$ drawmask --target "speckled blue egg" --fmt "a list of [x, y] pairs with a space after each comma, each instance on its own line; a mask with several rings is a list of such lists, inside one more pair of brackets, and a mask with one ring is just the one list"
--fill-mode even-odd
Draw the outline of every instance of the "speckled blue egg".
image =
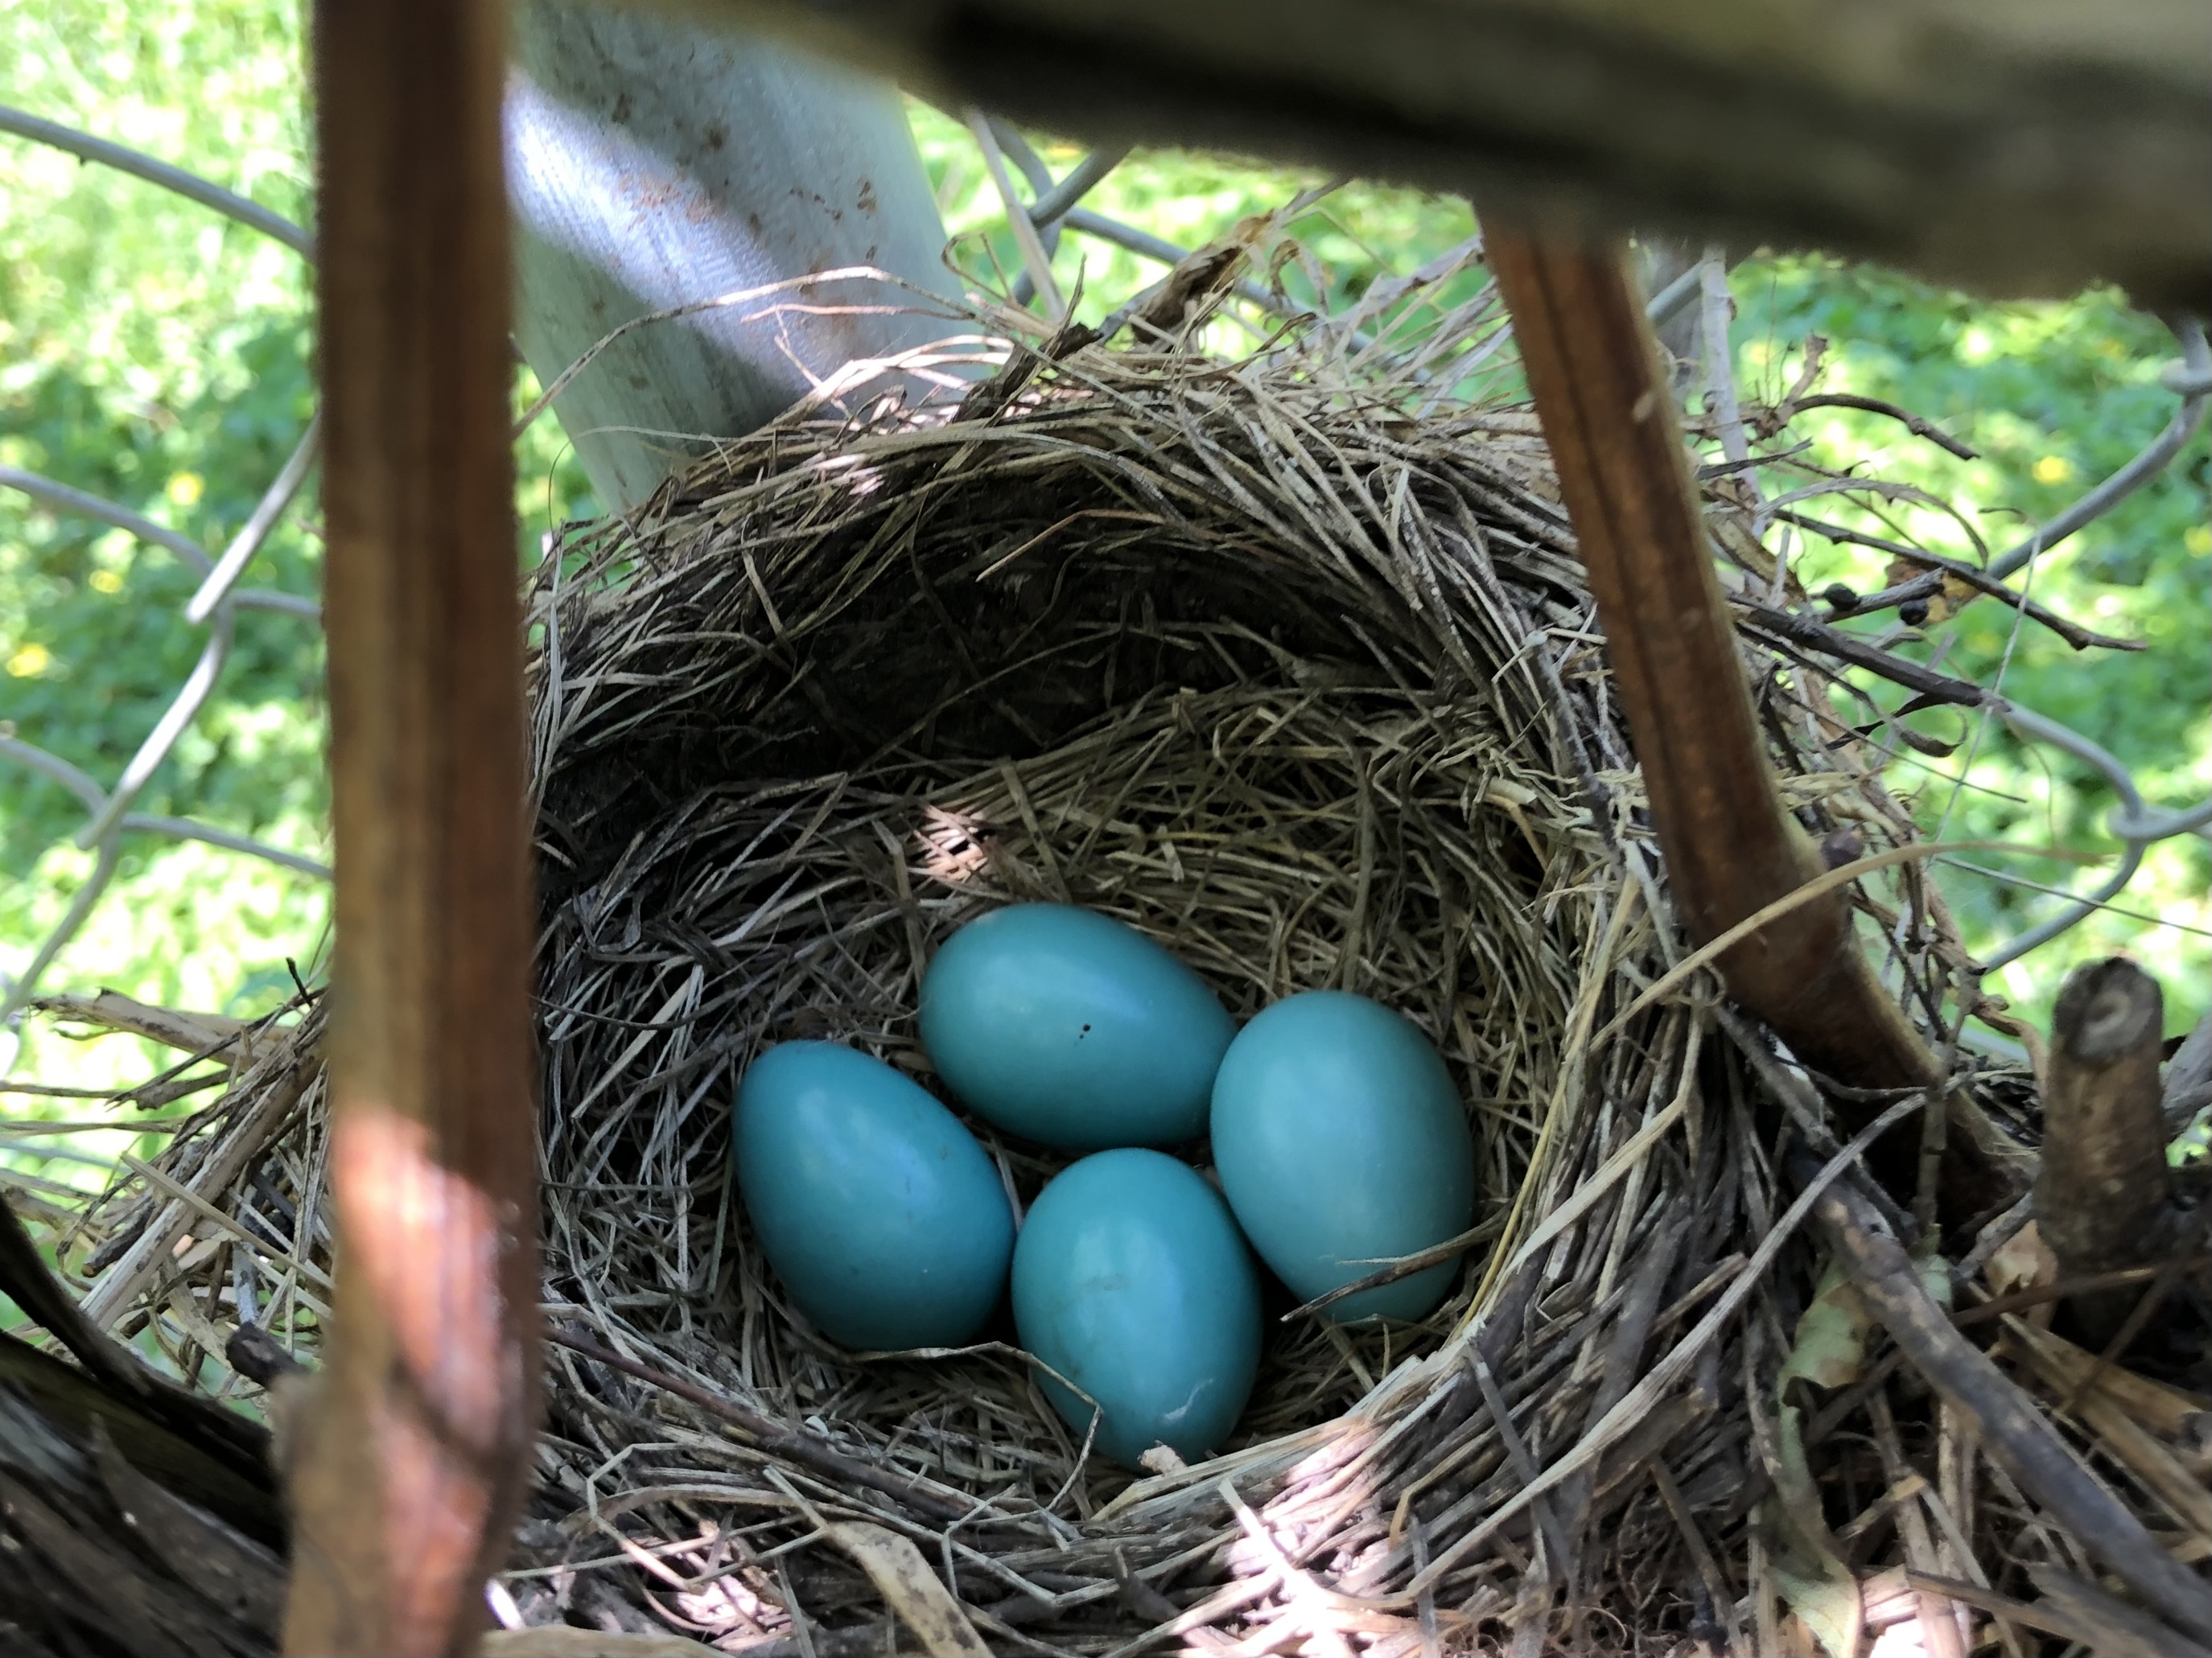
[[920, 1031], [925, 1048], [948, 1088], [966, 1106], [1001, 1129], [1073, 1152], [1139, 1145], [1170, 1146], [1203, 1134], [1214, 1072], [1237, 1030], [1212, 992], [1192, 970], [1140, 932], [1096, 913], [1068, 906], [1029, 903], [994, 910], [956, 932], [929, 963], [920, 991]]
[[[1213, 1157], [1231, 1207], [1259, 1254], [1304, 1302], [1367, 1276], [1390, 1260], [1431, 1248], [1469, 1229], [1474, 1209], [1474, 1149], [1464, 1108], [1443, 1062], [1421, 1033], [1400, 1014], [1364, 998], [1335, 991], [1294, 994], [1251, 1019], [1230, 1048], [1214, 1082], [1211, 1115]], [[1459, 1264], [1452, 1260], [1331, 1304], [1327, 1315], [1347, 1323], [1377, 1315], [1412, 1321], [1427, 1315], [1448, 1293]]]
[[[1165, 1443], [1188, 1461], [1203, 1457], [1225, 1440], [1243, 1407], [1256, 1374], [1261, 1335], [1258, 1274], [1232, 1216], [1215, 1190], [1188, 1165], [1157, 1151], [1134, 1148], [1104, 1151], [1075, 1163], [1050, 1182], [1031, 1206], [1016, 1247], [1012, 1272], [1012, 1308], [1024, 1347], [1096, 1400], [1103, 1414], [1094, 1446], [1102, 1455], [1132, 1468], [1154, 1444]], [[1040, 1374], [1042, 1389], [1079, 1441], [1091, 1424], [1092, 1408], [1066, 1386]]]
[[957, 1345], [973, 1337], [994, 1311], [1006, 1278], [1015, 1234], [1012, 1207], [998, 1169], [972, 1134], [940, 1102], [893, 1067], [847, 1047], [810, 1040], [773, 1046], [746, 1071], [738, 1092], [733, 1126], [737, 1184], [762, 1248], [796, 1308], [833, 1339], [854, 1348], [879, 1350]]

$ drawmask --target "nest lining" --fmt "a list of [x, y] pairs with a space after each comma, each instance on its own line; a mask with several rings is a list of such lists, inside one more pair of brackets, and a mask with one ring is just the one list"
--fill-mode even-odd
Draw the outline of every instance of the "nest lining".
[[[1249, 384], [1139, 383], [1045, 394], [1012, 421], [848, 435], [833, 465], [735, 452], [685, 483], [665, 521], [608, 549], [655, 568], [619, 595], [545, 606], [567, 671], [560, 697], [541, 696], [538, 739], [549, 854], [576, 867], [553, 896], [545, 950], [547, 1147], [556, 1271], [601, 1327], [638, 1335], [643, 1286], [669, 1285], [669, 1312], [687, 1332], [733, 1301], [740, 1373], [794, 1418], [837, 1400], [841, 1425], [881, 1446], [927, 1447], [977, 1481], [1020, 1466], [1022, 1500], [1096, 1508], [1122, 1477], [1079, 1457], [1019, 1362], [1000, 1355], [868, 1367], [864, 1385], [784, 1308], [727, 1204], [723, 1108], [744, 1064], [769, 1042], [811, 1035], [853, 1042], [928, 1080], [915, 1035], [915, 990], [929, 950], [980, 905], [1028, 898], [1083, 903], [1146, 930], [1201, 972], [1240, 1017], [1301, 987], [1352, 988], [1405, 1011], [1439, 1044], [1476, 1114], [1488, 1192], [1516, 1191], [1559, 1070], [1558, 1043], [1600, 908], [1606, 839], [1528, 736], [1561, 720], [1528, 664], [1486, 683], [1455, 665], [1509, 662], [1533, 630], [1496, 574], [1437, 553], [1530, 515], [1488, 504], [1514, 487], [1477, 462], [1457, 483], [1471, 527], [1384, 561], [1346, 534], [1261, 523], [1182, 458], [1150, 454], [1162, 410], [1128, 404], [1170, 387], [1200, 434], [1238, 416]], [[1411, 1348], [1432, 1347], [1466, 1306], [1471, 1282], [1422, 1329], [1349, 1333], [1311, 1319], [1281, 1331], [1239, 1439], [1260, 1442], [1335, 1415]], [[1219, 456], [1276, 497], [1328, 481], [1304, 447]], [[975, 1125], [1024, 1205], [1065, 1162]], [[624, 1191], [665, 1199], [590, 1222]], [[1356, 447], [1334, 458], [1352, 471], [1373, 464]]]
[[[890, 1625], [866, 1561], [834, 1540], [858, 1520], [919, 1541], [993, 1649], [1118, 1654], [1147, 1636], [1268, 1651], [1474, 1649], [1514, 1627], [1584, 1649], [1660, 1651], [1747, 1626], [1731, 1579], [1771, 1439], [1771, 1378], [1814, 1284], [1809, 1253], [1783, 1228], [1773, 1099], [1702, 992], [1660, 1001], [1594, 1041], [1679, 954], [1571, 538], [1525, 412], [1461, 409], [1407, 420], [1401, 388], [1351, 373], [1321, 344], [1294, 340], [1245, 363], [1090, 347], [1057, 361], [1019, 345], [955, 419], [879, 404], [858, 421], [793, 416], [693, 468], [638, 519], [572, 535], [534, 593], [533, 765], [540, 809], [545, 1212], [550, 1418], [520, 1597], [578, 1618], [657, 1618], [735, 1650], [878, 1650]], [[1483, 1232], [1449, 1302], [1421, 1325], [1346, 1330], [1307, 1315], [1271, 1321], [1261, 1382], [1231, 1446], [1210, 1464], [1132, 1475], [1089, 1458], [1039, 1394], [1008, 1327], [958, 1353], [861, 1357], [835, 1350], [789, 1310], [751, 1245], [727, 1175], [727, 1111], [738, 1076], [763, 1045], [804, 1035], [847, 1041], [931, 1082], [914, 1033], [915, 989], [930, 950], [981, 906], [1040, 897], [1097, 907], [1159, 938], [1244, 1015], [1295, 989], [1347, 987], [1407, 1013], [1440, 1048], [1474, 1114]], [[319, 1013], [171, 1156], [185, 1182], [242, 1133], [258, 1139], [221, 1202], [242, 1214], [272, 1185], [295, 1212], [291, 1259], [317, 1264], [323, 1092], [311, 1075]], [[1810, 828], [1901, 838], [1910, 825], [1847, 746], [1818, 680], [1747, 646], [1785, 796]], [[1024, 1205], [1064, 1162], [974, 1124]], [[804, 1442], [769, 1444], [635, 1371], [770, 1416]], [[289, 1272], [274, 1316], [323, 1313], [313, 1281]], [[1955, 949], [1934, 910], [1908, 969]], [[637, 1576], [623, 1563], [641, 1539], [683, 1570]]]

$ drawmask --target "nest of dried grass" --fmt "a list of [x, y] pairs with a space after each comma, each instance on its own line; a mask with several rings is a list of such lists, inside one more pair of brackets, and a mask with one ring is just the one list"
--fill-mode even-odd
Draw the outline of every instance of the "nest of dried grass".
[[[696, 466], [641, 518], [572, 535], [535, 592], [534, 768], [540, 801], [549, 1424], [511, 1616], [686, 1631], [725, 1649], [816, 1655], [909, 1649], [946, 1605], [994, 1651], [1309, 1651], [1780, 1649], [1838, 1602], [1779, 1530], [1793, 1502], [1827, 1503], [1859, 1577], [1893, 1565], [2011, 1588], [2021, 1564], [2074, 1558], [1829, 1294], [1779, 1167], [1790, 1129], [1757, 1035], [1695, 986], [1619, 1018], [1680, 954], [1569, 531], [1524, 411], [1411, 405], [1420, 389], [1316, 332], [1237, 363], [1167, 350], [1015, 349], [957, 413], [799, 414]], [[1261, 1385], [1234, 1443], [1214, 1462], [1134, 1476], [1085, 1458], [1037, 1391], [1012, 1336], [956, 1352], [866, 1357], [835, 1350], [793, 1314], [752, 1247], [727, 1174], [727, 1112], [737, 1077], [765, 1043], [805, 1035], [851, 1042], [930, 1081], [913, 1023], [920, 969], [948, 931], [986, 905], [1041, 897], [1092, 905], [1164, 940], [1241, 1014], [1302, 987], [1348, 987], [1410, 1015], [1447, 1055], [1477, 1128], [1483, 1223], [1453, 1297], [1424, 1325], [1350, 1331], [1277, 1304]], [[169, 1337], [207, 1347], [239, 1315], [221, 1256], [145, 1250], [181, 1183], [223, 1213], [260, 1257], [256, 1308], [303, 1345], [323, 1310], [322, 1098], [311, 1017], [176, 1145], [137, 1210], [110, 1203], [108, 1260], [144, 1255], [131, 1297]], [[1910, 829], [1839, 732], [1819, 677], [1747, 643], [1786, 797], [1810, 827], [1896, 840]], [[1776, 1379], [1795, 1336], [1824, 1317], [1844, 1329], [1825, 1412], [1805, 1419]], [[975, 1125], [1026, 1202], [1058, 1163]], [[1935, 915], [1906, 970], [1954, 948]], [[1922, 1467], [1936, 1528], [1903, 1484]], [[1853, 1619], [1890, 1603], [1845, 1586]], [[2017, 1107], [2018, 1078], [1978, 1084]]]

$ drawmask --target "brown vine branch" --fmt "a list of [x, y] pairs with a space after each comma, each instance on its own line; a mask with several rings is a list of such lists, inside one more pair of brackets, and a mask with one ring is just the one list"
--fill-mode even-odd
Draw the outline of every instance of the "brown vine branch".
[[1776, 411], [1784, 423], [1802, 410], [1826, 407], [1836, 407], [1883, 415], [1904, 425], [1914, 434], [1932, 442], [1959, 459], [1970, 461], [1979, 459], [1979, 452], [1927, 420], [1886, 400], [1852, 393], [1833, 392], [1790, 398]]
[[472, 1651], [486, 1618], [483, 1583], [504, 1556], [531, 1478], [539, 1406], [536, 1056], [530, 1020], [532, 906], [524, 771], [522, 624], [514, 578], [508, 223], [499, 130], [502, 9], [489, 0], [319, 0], [313, 23], [319, 165], [318, 235], [333, 839], [337, 852], [328, 1169], [339, 1238], [325, 1363], [289, 1470], [295, 1527], [285, 1649], [321, 1655], [441, 1655]]
[[[1486, 247], [1506, 303], [1607, 643], [1614, 678], [1641, 766], [1676, 908], [1693, 943], [1711, 941], [1810, 881], [1821, 868], [1816, 851], [1781, 805], [1753, 708], [1732, 620], [1709, 554], [1677, 417], [1644, 310], [1619, 249], [1591, 252], [1547, 241], [1492, 222]], [[1936, 1057], [1878, 983], [1853, 938], [1841, 893], [1798, 905], [1724, 952], [1717, 962], [1731, 997], [1766, 1022], [1803, 1062], [1856, 1088], [1935, 1087], [1943, 1078]], [[1983, 1137], [1972, 1131], [1950, 1136], [1944, 1185], [1960, 1211], [1978, 1213], [2013, 1196], [2007, 1172], [1973, 1151]], [[1875, 1163], [1893, 1191], [1911, 1190], [1914, 1151], [1905, 1137], [1876, 1146]], [[1860, 1103], [1838, 1099], [1837, 1110], [1856, 1129], [1875, 1114]], [[1974, 1114], [1961, 1096], [1953, 1114]]]

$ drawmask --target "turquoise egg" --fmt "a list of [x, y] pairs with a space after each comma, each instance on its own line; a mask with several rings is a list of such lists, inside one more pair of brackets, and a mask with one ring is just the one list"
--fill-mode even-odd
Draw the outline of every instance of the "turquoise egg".
[[947, 1088], [969, 1108], [1004, 1130], [1073, 1152], [1131, 1145], [1169, 1146], [1203, 1134], [1213, 1075], [1236, 1027], [1209, 987], [1189, 969], [1140, 932], [1102, 915], [1070, 906], [1028, 903], [992, 911], [957, 931], [929, 963], [920, 992], [920, 1031], [924, 1046]]
[[[1389, 1260], [1427, 1249], [1469, 1229], [1474, 1209], [1474, 1145], [1464, 1109], [1443, 1060], [1413, 1024], [1390, 1009], [1347, 993], [1311, 992], [1288, 997], [1251, 1019], [1230, 1048], [1214, 1082], [1211, 1116], [1213, 1157], [1231, 1207], [1258, 1254], [1303, 1302], [1369, 1275]], [[1326, 1313], [1343, 1323], [1377, 1315], [1411, 1321], [1427, 1315], [1447, 1295], [1458, 1266], [1452, 1260], [1334, 1303]]]
[[[1258, 1275], [1241, 1234], [1221, 1197], [1190, 1167], [1156, 1151], [1121, 1148], [1086, 1157], [1061, 1172], [1038, 1196], [1022, 1226], [1012, 1267], [1012, 1303], [1023, 1346], [1095, 1400], [1103, 1413], [1094, 1445], [1103, 1455], [1132, 1468], [1151, 1446], [1165, 1442], [1188, 1461], [1202, 1457], [1224, 1442], [1243, 1408], [1257, 1370], [1261, 1334]], [[1039, 1374], [1043, 1393], [1080, 1440], [1092, 1420], [1092, 1409], [1066, 1386]]]
[[1015, 1234], [1012, 1206], [997, 1168], [967, 1128], [928, 1092], [890, 1066], [847, 1047], [810, 1040], [773, 1046], [746, 1071], [737, 1095], [733, 1133], [737, 1184], [763, 1250], [798, 1309], [830, 1337], [849, 1347], [876, 1350], [957, 1345], [973, 1337], [994, 1310], [1006, 1278]]

